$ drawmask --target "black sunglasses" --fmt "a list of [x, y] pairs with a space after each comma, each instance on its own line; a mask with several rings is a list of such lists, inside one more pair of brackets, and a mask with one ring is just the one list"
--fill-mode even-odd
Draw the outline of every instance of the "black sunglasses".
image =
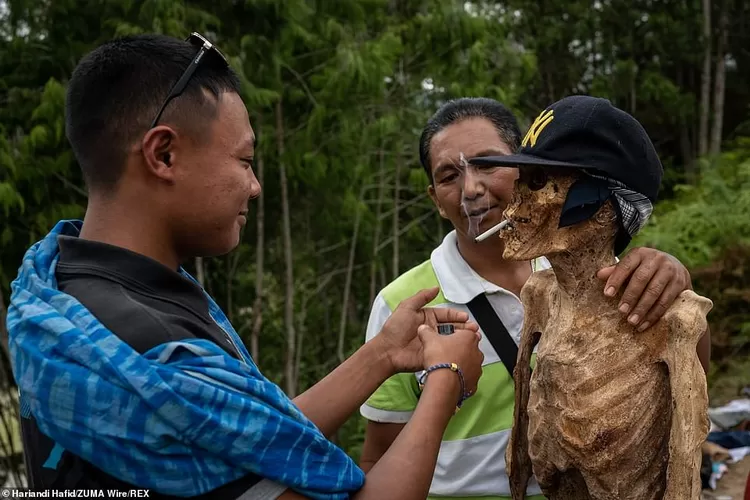
[[217, 55], [219, 61], [226, 66], [230, 65], [223, 53], [214, 45], [204, 37], [196, 32], [194, 32], [185, 40], [194, 46], [198, 47], [198, 51], [190, 64], [185, 70], [180, 78], [172, 88], [169, 94], [151, 124], [150, 128], [155, 127], [169, 102], [183, 93], [189, 81], [206, 54], [212, 53]]

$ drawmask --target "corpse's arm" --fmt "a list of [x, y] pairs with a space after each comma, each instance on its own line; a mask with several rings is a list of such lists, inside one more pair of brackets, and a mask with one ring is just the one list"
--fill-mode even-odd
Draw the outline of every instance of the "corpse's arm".
[[665, 316], [669, 329], [666, 350], [662, 359], [668, 365], [672, 404], [672, 418], [669, 445], [669, 458], [667, 476], [667, 489], [664, 500], [691, 500], [700, 498], [701, 488], [700, 474], [701, 458], [701, 446], [710, 430], [707, 412], [708, 402], [706, 376], [696, 352], [696, 345], [707, 330], [706, 316], [712, 307], [711, 301], [688, 290], [681, 293], [673, 307]]
[[547, 297], [554, 278], [551, 270], [533, 273], [521, 291], [521, 300], [524, 306], [524, 322], [517, 360], [513, 375], [515, 383], [515, 397], [513, 423], [510, 440], [506, 450], [506, 465], [510, 481], [510, 487], [513, 500], [522, 500], [525, 496], [527, 486], [532, 474], [532, 467], [528, 447], [528, 415], [527, 408], [530, 391], [531, 367], [531, 358], [549, 316], [549, 310]]

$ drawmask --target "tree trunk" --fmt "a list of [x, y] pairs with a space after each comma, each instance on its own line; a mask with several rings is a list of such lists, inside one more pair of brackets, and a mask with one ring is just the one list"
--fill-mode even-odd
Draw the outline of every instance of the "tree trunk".
[[4, 301], [4, 296], [0, 288], [0, 367], [2, 370], [2, 380], [0, 380], [0, 389], [5, 390], [15, 386], [15, 382], [13, 377], [9, 347], [9, 338], [6, 321], [7, 313], [6, 307]]
[[723, 122], [723, 115], [725, 95], [726, 68], [725, 63], [728, 38], [728, 8], [729, 0], [724, 0], [722, 3], [719, 21], [719, 34], [717, 42], [716, 68], [715, 73], [713, 103], [713, 118], [710, 147], [710, 153], [713, 155], [720, 153], [722, 136]]
[[381, 142], [381, 148], [379, 154], [379, 171], [378, 176], [379, 180], [378, 187], [378, 197], [376, 205], [375, 229], [374, 229], [370, 275], [370, 296], [369, 305], [373, 304], [376, 296], [377, 286], [376, 287], [378, 261], [377, 257], [382, 227], [382, 222], [380, 218], [381, 214], [385, 191], [385, 156], [383, 148], [385, 144]]
[[300, 372], [302, 353], [302, 348], [306, 331], [307, 300], [302, 300], [301, 309], [299, 316], [299, 322], [296, 351], [294, 365], [294, 372], [293, 383], [294, 393], [298, 392], [300, 387], [299, 383], [300, 377]]
[[9, 484], [21, 487], [26, 486], [26, 478], [22, 473], [15, 459], [23, 454], [23, 449], [16, 450], [13, 441], [14, 429], [20, 412], [15, 381], [12, 370], [11, 358], [9, 348], [9, 339], [6, 322], [7, 312], [2, 291], [0, 288], [0, 435], [9, 436], [7, 446], [0, 442], [0, 449], [2, 453], [0, 457], [0, 466], [7, 471], [8, 475], [5, 481], [12, 480]]
[[711, 65], [711, 0], [702, 0], [703, 10], [703, 32], [704, 54], [702, 71], [701, 76], [701, 90], [700, 103], [699, 126], [698, 149], [698, 156], [704, 156], [708, 151], [708, 131], [710, 107]]
[[359, 205], [356, 211], [352, 239], [349, 254], [343, 296], [343, 300], [339, 328], [339, 333], [337, 347], [337, 353], [340, 364], [346, 360], [344, 349], [346, 335], [347, 315], [353, 271], [359, 229], [361, 217], [361, 206], [364, 202], [365, 188], [365, 183], [363, 183], [359, 195], [358, 201]]
[[202, 257], [196, 257], [195, 259], [196, 275], [196, 279], [201, 286], [205, 288], [205, 275], [204, 262]]
[[[681, 118], [679, 126], [679, 139], [680, 151], [687, 179], [692, 183], [694, 172], [694, 152], [690, 137], [689, 122]], [[679, 88], [684, 88], [687, 84], [683, 65], [678, 65], [676, 81]]]
[[284, 129], [281, 98], [275, 105], [278, 156], [281, 188], [283, 241], [286, 272], [285, 312], [284, 316], [287, 336], [287, 349], [285, 357], [285, 382], [287, 395], [291, 398], [295, 397], [294, 365], [296, 348], [296, 337], [294, 321], [294, 299], [293, 260], [290, 221], [288, 186], [284, 158]]
[[[264, 253], [265, 249], [264, 244], [264, 191], [262, 188], [257, 202], [256, 225], [256, 267], [255, 298], [252, 309], [253, 313], [253, 322], [250, 341], [251, 346], [251, 355], [257, 365], [259, 359], [259, 340], [263, 319], [264, 263]], [[257, 150], [255, 158], [257, 169], [256, 173], [259, 184], [264, 188], [264, 164], [263, 155]], [[259, 117], [256, 123], [259, 131], [261, 126], [261, 118]]]
[[[226, 279], [225, 283], [226, 289], [226, 314], [231, 324], [233, 320], [233, 290], [234, 270], [234, 266], [232, 265], [233, 255], [229, 254], [225, 256], [226, 272]], [[239, 255], [239, 251], [235, 249], [235, 255]]]
[[400, 206], [400, 187], [401, 165], [401, 157], [397, 155], [394, 188], [394, 204], [392, 224], [393, 251], [392, 258], [392, 276], [394, 281], [399, 275], [399, 228]]
[[680, 147], [684, 165], [686, 176], [691, 183], [695, 174], [694, 159], [692, 155], [693, 148], [690, 142], [688, 124], [683, 121], [680, 125]]
[[323, 331], [328, 332], [332, 331], [331, 318], [331, 312], [330, 301], [327, 293], [322, 295], [323, 299], [324, 314], [323, 321]]

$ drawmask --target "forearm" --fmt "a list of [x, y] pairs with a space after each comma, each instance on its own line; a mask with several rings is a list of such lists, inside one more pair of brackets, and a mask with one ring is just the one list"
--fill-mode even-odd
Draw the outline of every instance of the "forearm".
[[336, 432], [341, 426], [392, 373], [391, 365], [383, 352], [378, 349], [378, 345], [374, 340], [367, 343], [326, 377], [293, 400], [296, 405], [321, 431], [324, 435], [329, 436]]
[[352, 498], [358, 500], [379, 500], [385, 498], [392, 500], [423, 500], [427, 497], [433, 476], [438, 453], [445, 429], [455, 409], [460, 389], [458, 378], [455, 373], [445, 370], [438, 370], [430, 375], [414, 414], [388, 450], [367, 474], [365, 486]]
[[359, 466], [366, 475], [374, 466], [375, 466], [377, 462], [367, 459], [369, 460], [360, 460]]
[[[365, 486], [350, 497], [354, 500], [424, 500], [428, 495], [440, 446], [445, 429], [454, 411], [460, 390], [459, 380], [455, 373], [445, 370], [439, 370], [429, 375], [429, 380], [413, 415], [388, 450], [366, 475]], [[278, 500], [303, 500], [308, 498], [288, 489]]]
[[403, 430], [406, 424], [402, 423], [387, 423], [368, 421], [365, 433], [365, 438], [360, 459], [360, 467], [365, 473], [369, 472], [388, 450], [395, 441], [398, 436]]

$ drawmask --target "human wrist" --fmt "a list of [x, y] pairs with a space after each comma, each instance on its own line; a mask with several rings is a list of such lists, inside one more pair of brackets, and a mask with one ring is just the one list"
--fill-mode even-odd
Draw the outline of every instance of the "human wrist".
[[426, 383], [426, 379], [432, 374], [438, 371], [444, 372], [448, 371], [455, 374], [459, 383], [459, 393], [456, 399], [456, 411], [462, 407], [463, 403], [469, 396], [467, 392], [466, 384], [463, 372], [457, 363], [439, 363], [426, 368], [419, 378], [419, 386], [420, 390], [424, 389]]
[[459, 378], [456, 373], [446, 369], [432, 371], [425, 379], [423, 388], [422, 397], [429, 398], [433, 397], [439, 400], [442, 406], [449, 410], [452, 415], [456, 410], [458, 401], [461, 396], [461, 384]]
[[392, 355], [390, 351], [388, 343], [383, 340], [379, 335], [363, 345], [360, 351], [362, 355], [367, 361], [376, 375], [384, 380], [397, 373], [397, 371], [392, 360]]

